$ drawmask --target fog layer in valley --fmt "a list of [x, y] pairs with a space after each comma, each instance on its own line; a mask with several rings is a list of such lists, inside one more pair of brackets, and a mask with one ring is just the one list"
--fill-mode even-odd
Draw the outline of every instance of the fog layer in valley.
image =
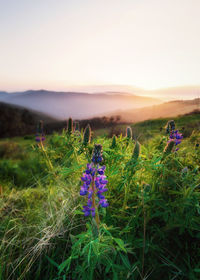
[[0, 92], [0, 101], [6, 102], [6, 103], [18, 105], [45, 113], [53, 117], [60, 119], [65, 119], [70, 116], [78, 119], [82, 119], [109, 113], [110, 112], [118, 110], [123, 110], [134, 109], [153, 105], [162, 103], [162, 101], [156, 98], [137, 96], [131, 94], [123, 93], [104, 93], [94, 94], [71, 92], [56, 92], [41, 90], [37, 91], [31, 91], [12, 93], [8, 93]]

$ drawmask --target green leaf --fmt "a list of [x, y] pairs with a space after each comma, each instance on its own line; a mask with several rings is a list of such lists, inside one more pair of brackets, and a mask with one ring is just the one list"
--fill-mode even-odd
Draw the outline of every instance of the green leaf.
[[105, 273], [108, 273], [110, 270], [112, 266], [113, 265], [109, 264], [106, 266]]
[[123, 240], [122, 240], [118, 238], [114, 238], [114, 241], [117, 243], [121, 250], [125, 252], [126, 253], [127, 252], [124, 246], [124, 244]]
[[120, 253], [120, 256], [123, 262], [127, 269], [128, 268], [130, 271], [131, 269], [131, 265], [127, 256], [124, 256], [124, 255]]
[[69, 258], [62, 263], [60, 264], [58, 270], [59, 268], [59, 276], [61, 273], [65, 268], [66, 267], [67, 267], [66, 271], [68, 271], [70, 267], [72, 257], [71, 259], [71, 255]]
[[92, 247], [91, 242], [89, 246], [88, 259], [88, 264], [90, 264], [91, 251]]
[[85, 215], [84, 214], [83, 212], [79, 210], [75, 210], [74, 213], [75, 214]]
[[52, 265], [53, 265], [59, 269], [59, 264], [58, 264], [53, 260], [47, 256], [45, 256]]

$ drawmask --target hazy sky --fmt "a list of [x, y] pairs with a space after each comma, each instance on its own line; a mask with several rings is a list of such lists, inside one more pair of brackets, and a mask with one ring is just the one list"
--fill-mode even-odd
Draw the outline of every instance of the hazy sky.
[[70, 0], [0, 0], [0, 90], [18, 90], [31, 88], [36, 89], [41, 88], [65, 90], [69, 85], [122, 84], [127, 84], [143, 88], [150, 89], [183, 85], [200, 85], [200, 0]]

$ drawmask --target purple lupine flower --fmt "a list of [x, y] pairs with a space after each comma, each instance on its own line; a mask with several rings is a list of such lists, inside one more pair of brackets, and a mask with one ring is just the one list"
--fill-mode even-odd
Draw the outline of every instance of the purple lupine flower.
[[92, 163], [88, 163], [86, 169], [81, 178], [81, 179], [84, 183], [82, 187], [81, 185], [80, 195], [87, 195], [88, 200], [86, 206], [83, 206], [83, 211], [85, 216], [90, 216], [95, 217], [96, 213], [98, 214], [97, 208], [100, 206], [104, 208], [108, 206], [109, 205], [103, 194], [107, 191], [106, 185], [108, 182], [108, 180], [106, 180], [106, 176], [104, 174], [106, 167], [104, 166], [99, 166], [98, 162], [103, 160], [102, 159], [102, 146], [100, 145], [95, 145], [94, 152], [92, 159]]
[[[168, 143], [173, 142], [171, 141], [175, 142], [175, 146], [179, 145], [182, 141], [180, 141], [184, 138], [183, 137], [181, 133], [180, 134], [178, 130], [172, 130], [170, 133]], [[178, 151], [179, 149], [180, 148], [176, 148], [175, 151]]]
[[36, 135], [35, 140], [36, 142], [40, 142], [40, 136]]
[[91, 188], [88, 192], [88, 199], [92, 198], [93, 190]]
[[88, 175], [89, 174], [84, 174], [83, 178], [82, 176], [81, 179], [84, 183], [85, 182], [86, 185], [90, 185], [92, 180], [92, 176], [90, 174]]
[[86, 187], [82, 186], [81, 186], [80, 195], [84, 196], [85, 195], [89, 192], [87, 190]]
[[91, 214], [94, 219], [95, 216], [95, 208], [91, 208]]
[[101, 162], [102, 160], [102, 146], [98, 144], [95, 144], [94, 150], [93, 153], [92, 162], [95, 164], [97, 164]]
[[102, 168], [97, 169], [98, 174], [103, 175], [104, 175], [104, 172], [106, 167], [104, 166], [100, 167]]
[[88, 206], [83, 206], [83, 211], [85, 216], [89, 216], [91, 213], [92, 217], [95, 217], [95, 208], [92, 207], [92, 208]]
[[99, 199], [104, 199], [106, 198], [102, 195], [102, 191], [97, 191], [97, 195]]
[[83, 206], [83, 211], [85, 216], [89, 216], [91, 211], [90, 207], [87, 206]]
[[90, 207], [92, 206], [92, 200], [88, 199], [88, 201], [87, 206]]
[[107, 203], [107, 199], [101, 199], [99, 202], [100, 205], [105, 208], [106, 207], [110, 205]]
[[45, 141], [45, 139], [44, 135], [40, 135], [36, 134], [35, 141], [37, 142], [41, 142]]
[[106, 180], [105, 181], [106, 177], [107, 176], [101, 175], [99, 178], [99, 182], [101, 185], [105, 185], [109, 182]]

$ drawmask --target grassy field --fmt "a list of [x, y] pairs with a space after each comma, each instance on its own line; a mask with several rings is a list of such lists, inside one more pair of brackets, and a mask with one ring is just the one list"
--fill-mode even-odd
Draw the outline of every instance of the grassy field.
[[[165, 130], [166, 125], [169, 120], [173, 119], [171, 118], [160, 118], [158, 119], [148, 120], [141, 122], [135, 123], [130, 125], [133, 131], [133, 138], [135, 139], [139, 139], [140, 142], [145, 142], [155, 136], [160, 134], [162, 131], [162, 135]], [[196, 114], [190, 114], [181, 116], [173, 118], [175, 120], [176, 124], [179, 129], [180, 132], [183, 133], [183, 136], [186, 137], [190, 136], [193, 130], [200, 130], [200, 113]], [[127, 124], [125, 125], [120, 124], [110, 128], [100, 129], [94, 131], [94, 135], [95, 137], [99, 136], [103, 136], [108, 137], [113, 135], [114, 134], [118, 135], [122, 133], [124, 137], [126, 133], [126, 128]]]
[[[165, 131], [166, 119], [159, 119], [131, 125], [133, 132], [133, 140], [121, 135], [116, 138], [116, 146], [111, 138], [107, 137], [109, 130], [94, 131], [91, 143], [83, 145], [83, 133], [74, 133], [70, 134], [65, 131], [61, 134], [55, 134], [47, 137], [43, 146], [36, 144], [33, 137], [6, 139], [0, 140], [0, 279], [40, 279], [44, 280], [63, 279], [104, 279], [109, 280], [164, 279], [200, 279], [200, 162], [200, 116], [195, 114], [181, 117], [175, 119], [177, 129], [182, 132], [184, 137], [177, 152], [166, 147], [169, 138]], [[109, 204], [107, 208], [99, 208], [100, 223], [99, 226], [91, 216], [87, 217], [83, 215], [82, 208], [87, 202], [86, 197], [79, 194], [81, 185], [81, 178], [87, 164], [91, 162], [94, 144], [101, 144], [103, 148], [103, 163], [106, 167], [105, 174], [108, 180], [106, 198]], [[125, 125], [119, 128], [125, 133]]]

